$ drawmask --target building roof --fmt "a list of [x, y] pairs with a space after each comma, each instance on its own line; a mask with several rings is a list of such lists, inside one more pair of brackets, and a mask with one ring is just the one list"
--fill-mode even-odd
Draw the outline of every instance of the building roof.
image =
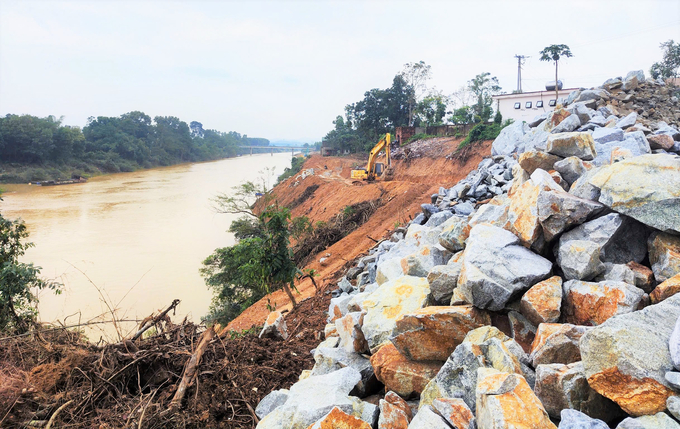
[[[520, 96], [525, 96], [529, 95], [530, 96], [536, 94], [550, 93], [554, 93], [556, 91], [552, 90], [548, 91], [549, 90], [544, 90], [540, 91], [534, 91], [518, 93], [514, 93], [495, 95], [491, 98], [497, 99], [498, 98], [510, 98]], [[558, 91], [559, 92], [571, 92], [580, 88], [565, 88]]]

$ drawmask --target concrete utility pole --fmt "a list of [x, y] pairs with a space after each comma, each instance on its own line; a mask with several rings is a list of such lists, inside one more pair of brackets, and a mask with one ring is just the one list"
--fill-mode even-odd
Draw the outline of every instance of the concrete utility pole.
[[526, 57], [522, 55], [516, 55], [513, 57], [517, 58], [518, 62], [518, 68], [517, 89], [516, 93], [522, 93], [522, 83], [521, 74], [522, 66], [524, 63], [524, 59], [530, 57]]

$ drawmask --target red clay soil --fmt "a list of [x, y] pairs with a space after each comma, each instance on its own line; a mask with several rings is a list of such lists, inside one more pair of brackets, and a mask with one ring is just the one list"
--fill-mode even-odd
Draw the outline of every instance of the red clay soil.
[[[461, 139], [445, 139], [439, 138], [436, 157], [424, 157], [403, 161], [393, 160], [394, 176], [393, 181], [354, 184], [350, 178], [350, 169], [365, 166], [365, 160], [348, 157], [323, 157], [316, 154], [306, 161], [303, 170], [313, 168], [314, 174], [303, 179], [299, 176], [290, 178], [277, 186], [273, 193], [279, 204], [289, 206], [301, 196], [307, 188], [314, 185], [319, 185], [311, 196], [292, 210], [292, 216], [308, 216], [313, 222], [326, 221], [349, 205], [378, 198], [382, 195], [383, 204], [368, 221], [344, 238], [316, 256], [307, 267], [318, 271], [317, 283], [320, 289], [337, 282], [343, 270], [353, 260], [368, 251], [378, 240], [388, 237], [390, 232], [397, 226], [405, 224], [419, 212], [421, 204], [430, 202], [430, 195], [438, 192], [440, 186], [451, 187], [473, 170], [484, 157], [490, 156], [491, 141], [477, 143], [467, 148], [462, 152], [455, 153]], [[266, 297], [249, 308], [228, 325], [227, 329], [238, 331], [262, 324], [269, 313]], [[284, 292], [278, 291], [269, 298], [279, 310], [293, 308]], [[314, 295], [315, 289], [308, 279], [298, 285], [300, 300]], [[318, 261], [321, 257], [326, 257], [323, 267]], [[458, 162], [462, 154], [465, 162]], [[454, 154], [447, 159], [447, 154]]]

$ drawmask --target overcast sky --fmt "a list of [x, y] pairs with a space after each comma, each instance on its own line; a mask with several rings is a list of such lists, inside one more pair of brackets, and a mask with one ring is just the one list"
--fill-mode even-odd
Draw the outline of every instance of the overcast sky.
[[680, 0], [593, 1], [449, 1], [445, 2], [277, 1], [0, 1], [0, 113], [64, 116], [64, 124], [84, 126], [89, 116], [115, 116], [138, 109], [152, 116], [171, 115], [188, 122], [198, 120], [206, 127], [277, 140], [319, 141], [332, 126], [332, 122], [347, 104], [360, 100], [367, 89], [388, 87], [405, 63], [423, 60], [432, 67], [433, 78], [427, 83], [449, 95], [479, 73], [489, 71], [508, 93], [516, 88], [517, 54], [529, 55], [523, 70], [523, 90], [540, 90], [554, 75], [554, 65], [538, 61], [538, 51], [550, 44], [569, 44], [574, 57], [560, 63], [560, 77], [567, 87], [595, 87], [610, 77], [624, 75], [631, 70], [645, 70], [662, 56], [659, 44], [669, 39], [680, 41]]

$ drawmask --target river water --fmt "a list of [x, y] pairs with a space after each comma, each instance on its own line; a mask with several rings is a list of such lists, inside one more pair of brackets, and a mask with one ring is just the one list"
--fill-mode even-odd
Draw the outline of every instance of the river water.
[[[28, 250], [23, 260], [42, 267], [42, 276], [63, 283], [64, 291], [60, 296], [46, 290], [40, 293], [39, 311], [41, 320], [47, 322], [61, 321], [68, 325], [90, 321], [111, 320], [110, 307], [115, 310], [116, 319], [142, 319], [157, 310], [164, 309], [176, 298], [182, 300], [172, 321], [178, 323], [186, 314], [196, 323], [207, 312], [212, 294], [199, 274], [202, 261], [217, 248], [233, 245], [233, 235], [226, 232], [235, 215], [217, 214], [210, 199], [245, 181], [268, 179], [270, 187], [289, 164], [292, 155], [285, 153], [249, 156], [96, 177], [83, 184], [44, 187], [24, 185], [5, 185], [0, 211], [7, 219], [22, 218], [27, 224], [34, 247]], [[87, 327], [87, 333], [91, 340], [97, 341], [100, 335], [109, 340], [115, 339], [115, 331], [109, 323]], [[134, 322], [124, 325], [126, 333], [135, 328]], [[274, 170], [273, 178], [266, 169]]]

